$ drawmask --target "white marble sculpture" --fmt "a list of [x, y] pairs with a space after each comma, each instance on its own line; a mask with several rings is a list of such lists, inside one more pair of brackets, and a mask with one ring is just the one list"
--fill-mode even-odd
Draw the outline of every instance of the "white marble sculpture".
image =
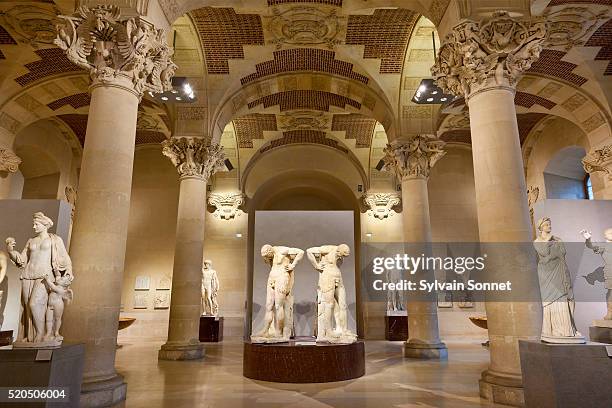
[[294, 279], [293, 272], [297, 264], [303, 257], [304, 251], [300, 249], [266, 244], [261, 249], [261, 254], [267, 264], [271, 266], [266, 288], [266, 307], [263, 327], [260, 332], [251, 336], [251, 341], [257, 343], [272, 343], [289, 341], [293, 328], [293, 287]]
[[38, 212], [33, 215], [33, 229], [36, 237], [29, 239], [21, 253], [15, 250], [16, 243], [14, 238], [7, 238], [6, 242], [10, 260], [17, 266], [23, 270], [20, 277], [22, 289], [20, 323], [17, 340], [13, 347], [41, 348], [60, 347], [63, 337], [59, 334], [65, 302], [69, 303], [74, 295], [69, 287], [73, 279], [72, 264], [61, 237], [47, 232], [53, 225], [53, 221], [42, 213]]
[[544, 217], [537, 222], [537, 237], [533, 243], [538, 256], [538, 274], [543, 310], [543, 319], [541, 341], [549, 343], [585, 343], [585, 338], [577, 331], [574, 321], [574, 300], [571, 276], [565, 259], [566, 251], [565, 246], [561, 239], [551, 234], [551, 218]]
[[[404, 296], [404, 291], [397, 289], [387, 289], [387, 315], [406, 315], [405, 301]], [[399, 270], [393, 269], [388, 269], [386, 273], [386, 279], [388, 283], [393, 283], [398, 284], [401, 280], [401, 274]]]
[[218, 316], [218, 302], [217, 298], [219, 287], [219, 283], [216, 270], [212, 269], [212, 260], [205, 260], [202, 269], [202, 305], [203, 315], [208, 316]]
[[354, 343], [358, 337], [348, 329], [348, 309], [346, 301], [346, 292], [338, 265], [346, 257], [350, 255], [350, 249], [345, 243], [338, 245], [326, 245], [307, 249], [307, 255], [314, 268], [319, 272], [319, 277], [317, 293], [317, 342], [344, 343]]
[[592, 244], [591, 240], [592, 234], [586, 230], [582, 230], [581, 233], [586, 241], [585, 243], [586, 247], [590, 249], [595, 253], [602, 256], [604, 263], [604, 283], [607, 290], [606, 298], [607, 306], [607, 312], [603, 319], [594, 321], [594, 325], [598, 327], [603, 327], [612, 328], [612, 228], [609, 228], [604, 231], [604, 236], [607, 242], [602, 246], [597, 246]]

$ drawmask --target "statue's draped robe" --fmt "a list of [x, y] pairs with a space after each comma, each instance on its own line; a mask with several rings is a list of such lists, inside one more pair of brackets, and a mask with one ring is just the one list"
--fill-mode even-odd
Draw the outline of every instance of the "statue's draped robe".
[[537, 240], [533, 242], [538, 255], [538, 275], [543, 307], [543, 317], [542, 336], [555, 337], [575, 337], [577, 332], [573, 319], [573, 300], [570, 295], [571, 291], [571, 278], [565, 257], [566, 251], [564, 244], [559, 238], [551, 237], [549, 241]]

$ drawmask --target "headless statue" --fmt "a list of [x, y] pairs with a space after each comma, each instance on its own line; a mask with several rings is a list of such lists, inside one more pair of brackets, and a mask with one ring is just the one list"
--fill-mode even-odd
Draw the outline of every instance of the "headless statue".
[[[8, 267], [8, 258], [7, 254], [2, 251], [0, 251], [0, 283], [1, 285], [4, 280]], [[4, 294], [2, 290], [0, 290], [0, 307], [1, 307], [3, 299]], [[0, 310], [0, 329], [1, 329], [3, 321], [3, 316], [1, 313], [4, 311]]]
[[271, 267], [267, 283], [266, 296], [266, 304], [263, 328], [258, 334], [251, 336], [251, 342], [264, 343], [286, 342], [290, 339], [293, 328], [293, 287], [294, 279], [293, 272], [298, 262], [303, 258], [304, 252], [300, 249], [281, 246], [274, 246], [266, 244], [261, 248], [261, 254], [267, 264]]
[[318, 247], [309, 248], [306, 255], [313, 266], [319, 273], [317, 296], [317, 342], [344, 343], [354, 343], [357, 339], [356, 335], [348, 329], [348, 310], [346, 300], [346, 292], [343, 282], [341, 272], [338, 266], [342, 259], [350, 255], [350, 249], [345, 243], [338, 245], [326, 245]]

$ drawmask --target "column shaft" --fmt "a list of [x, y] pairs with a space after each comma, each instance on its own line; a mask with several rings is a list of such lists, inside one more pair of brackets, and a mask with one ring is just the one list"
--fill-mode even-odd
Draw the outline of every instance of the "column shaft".
[[97, 86], [93, 88], [79, 183], [79, 198], [77, 202], [72, 233], [70, 253], [76, 278], [72, 286], [75, 293], [75, 301], [66, 309], [64, 334], [68, 343], [85, 343], [86, 347], [81, 406], [103, 406], [125, 398], [126, 386], [116, 372], [114, 366], [128, 224], [138, 103], [138, 97], [132, 92], [124, 88], [109, 86]]
[[199, 340], [199, 324], [201, 312], [201, 291], [204, 237], [206, 196], [206, 181], [202, 178], [186, 177], [181, 179], [178, 209], [171, 303], [168, 334], [168, 342], [164, 344], [159, 352], [159, 359], [176, 360], [194, 359], [203, 357], [204, 351], [203, 347]]
[[[541, 305], [539, 301], [539, 287], [534, 252], [524, 244], [531, 241], [532, 234], [515, 107], [513, 89], [500, 87], [478, 92], [469, 98], [469, 104], [475, 184], [480, 240], [484, 243], [523, 243], [511, 246], [497, 247], [489, 246], [493, 251], [486, 262], [489, 269], [494, 269], [496, 276], [521, 277], [521, 292], [533, 288], [533, 293], [520, 293], [526, 301], [518, 302], [486, 302], [490, 346], [490, 365], [480, 381], [481, 396], [491, 400], [512, 405], [521, 405], [523, 400], [520, 362], [518, 344], [519, 339], [539, 340], [541, 325]], [[508, 251], [514, 252], [510, 257]]]
[[[447, 350], [445, 345], [440, 341], [437, 312], [437, 299], [435, 292], [425, 297], [424, 293], [420, 295], [418, 300], [408, 295], [407, 304], [409, 338], [404, 347], [404, 356], [410, 358], [447, 358]], [[409, 245], [409, 249], [417, 256], [423, 253], [427, 255], [431, 255], [431, 230], [427, 183], [427, 178], [407, 178], [402, 181], [402, 200], [404, 204], [403, 219], [404, 241], [417, 245]], [[434, 280], [434, 271], [423, 270], [418, 272], [420, 279], [426, 279], [430, 281]]]

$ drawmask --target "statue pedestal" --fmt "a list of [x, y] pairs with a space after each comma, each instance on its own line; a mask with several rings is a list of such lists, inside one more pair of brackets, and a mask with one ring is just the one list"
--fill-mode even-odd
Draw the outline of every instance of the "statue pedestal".
[[385, 339], [391, 341], [406, 341], [408, 338], [408, 320], [406, 312], [404, 312], [403, 315], [399, 314], [387, 314], [385, 317]]
[[0, 346], [6, 346], [12, 344], [13, 340], [13, 330], [9, 330], [7, 331], [0, 331]]
[[548, 344], [535, 341], [529, 341], [519, 340], [519, 346], [525, 402], [526, 407], [549, 408], [600, 407], [612, 407], [612, 387], [610, 387], [610, 372], [612, 372], [612, 360], [608, 356], [605, 345], [598, 343], [576, 344]]
[[612, 344], [612, 327], [608, 328], [609, 327], [589, 326], [589, 337], [592, 342], [596, 342], [603, 343]]
[[79, 408], [83, 370], [85, 348], [83, 344], [75, 344], [69, 345], [65, 344], [56, 349], [0, 349], [0, 356], [0, 383], [0, 387], [23, 388], [64, 388], [69, 398], [67, 404], [58, 398], [52, 401], [41, 400], [37, 402], [26, 401], [9, 404], [21, 407], [54, 407]]
[[199, 334], [199, 338], [200, 342], [219, 342], [223, 340], [223, 317], [207, 316], [200, 316]]
[[243, 375], [248, 378], [265, 381], [284, 383], [319, 383], [341, 381], [357, 378], [365, 375], [365, 351], [364, 342], [360, 341], [350, 344], [315, 343], [314, 338], [308, 337], [306, 338], [297, 338], [288, 342], [271, 344], [253, 343], [245, 340], [243, 359]]

